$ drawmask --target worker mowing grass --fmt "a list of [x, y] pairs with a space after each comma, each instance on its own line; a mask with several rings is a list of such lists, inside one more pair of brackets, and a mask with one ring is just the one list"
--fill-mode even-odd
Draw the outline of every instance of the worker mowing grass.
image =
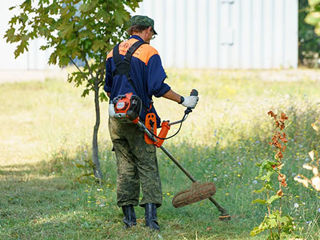
[[[154, 28], [154, 22], [150, 17], [137, 15], [130, 18], [130, 27], [128, 31], [130, 35], [129, 39], [117, 45], [107, 56], [106, 71], [106, 79], [104, 89], [111, 100], [109, 107], [109, 130], [117, 160], [117, 205], [122, 208], [124, 216], [124, 223], [126, 228], [131, 227], [137, 224], [134, 206], [139, 205], [145, 209], [145, 220], [146, 226], [153, 230], [160, 230], [157, 218], [157, 208], [161, 206], [162, 202], [162, 193], [155, 144], [147, 144], [145, 135], [136, 124], [132, 122], [133, 119], [127, 119], [129, 109], [136, 119], [138, 118], [148, 126], [153, 129], [160, 127], [161, 120], [157, 113], [153, 104], [152, 97], [163, 97], [178, 103], [185, 107], [194, 108], [199, 100], [198, 96], [182, 96], [171, 89], [169, 85], [164, 82], [167, 77], [162, 65], [160, 57], [156, 49], [149, 45], [151, 41], [157, 34]], [[141, 186], [143, 197], [139, 204], [140, 186]]]

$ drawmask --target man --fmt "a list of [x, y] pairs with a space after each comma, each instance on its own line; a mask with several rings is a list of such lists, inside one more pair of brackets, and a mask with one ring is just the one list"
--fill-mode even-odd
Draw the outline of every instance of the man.
[[[146, 114], [151, 113], [156, 114], [156, 123], [159, 128], [160, 120], [152, 103], [152, 96], [159, 97], [164, 97], [180, 104], [186, 107], [195, 107], [198, 100], [198, 96], [189, 96], [183, 97], [173, 91], [164, 81], [167, 76], [162, 66], [160, 57], [156, 49], [149, 45], [151, 39], [157, 34], [154, 28], [154, 22], [150, 17], [137, 15], [130, 19], [130, 27], [128, 31], [130, 35], [129, 39], [119, 44], [118, 49], [110, 52], [107, 57], [106, 70], [106, 80], [104, 88], [107, 93], [108, 97], [112, 100], [118, 96], [131, 92], [135, 95], [140, 97], [144, 106], [139, 116], [141, 121], [145, 121]], [[136, 124], [120, 121], [117, 118], [109, 117], [109, 131], [113, 144], [117, 160], [117, 205], [123, 209], [125, 227], [130, 227], [137, 224], [134, 209], [139, 203], [140, 185], [142, 190], [143, 196], [140, 206], [145, 208], [145, 216], [146, 226], [154, 230], [159, 230], [159, 226], [157, 220], [157, 208], [161, 206], [162, 202], [162, 193], [155, 146], [147, 144], [144, 139], [144, 133], [140, 130]], [[128, 49], [137, 41], [148, 43], [140, 46], [133, 54], [130, 63], [130, 68], [129, 75], [115, 74], [117, 69], [115, 61], [117, 50], [122, 60]], [[131, 78], [130, 82], [127, 78]]]

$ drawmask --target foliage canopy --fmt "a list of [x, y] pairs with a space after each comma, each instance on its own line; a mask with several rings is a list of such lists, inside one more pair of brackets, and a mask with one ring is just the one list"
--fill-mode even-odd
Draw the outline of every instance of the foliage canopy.
[[72, 60], [77, 59], [85, 63], [83, 69], [69, 76], [69, 82], [73, 81], [79, 86], [84, 80], [88, 80], [87, 85], [84, 95], [88, 94], [94, 83], [93, 78], [98, 77], [99, 80], [103, 80], [104, 74], [104, 65], [107, 52], [125, 35], [125, 23], [129, 21], [130, 15], [128, 9], [134, 10], [138, 5], [141, 0], [41, 0], [37, 1], [25, 0], [21, 5], [10, 8], [10, 10], [17, 10], [19, 13], [12, 18], [9, 23], [9, 28], [5, 35], [8, 42], [13, 43], [18, 43], [15, 53], [15, 58], [27, 50], [31, 40], [40, 37], [46, 39], [46, 44], [40, 47], [42, 50], [53, 49], [49, 61], [50, 64], [57, 64], [61, 67], [67, 66]]
[[[39, 0], [35, 1], [29, 0], [24, 0], [22, 4], [10, 8], [10, 10], [14, 10], [18, 13], [9, 21], [9, 27], [6, 32], [5, 37], [9, 43], [18, 43], [17, 47], [15, 51], [15, 58], [28, 50], [29, 42], [36, 38], [44, 38], [46, 43], [40, 47], [42, 50], [53, 49], [49, 59], [49, 64], [57, 64], [61, 67], [67, 66], [72, 62], [78, 69], [68, 76], [68, 82], [74, 82], [77, 87], [86, 84], [82, 96], [87, 96], [92, 89], [94, 96], [96, 119], [93, 134], [92, 146], [93, 152], [92, 156], [94, 173], [97, 178], [102, 178], [98, 156], [98, 131], [100, 123], [100, 113], [99, 98], [106, 101], [107, 97], [103, 92], [98, 93], [104, 82], [106, 57], [108, 52], [125, 34], [126, 24], [130, 17], [129, 9], [134, 11], [142, 0]], [[76, 62], [83, 63], [81, 68]]]
[[[299, 60], [300, 64], [312, 66], [313, 67], [318, 65], [317, 61], [319, 57], [320, 43], [320, 39], [317, 35], [320, 31], [320, 21], [319, 23], [320, 18], [315, 17], [320, 13], [318, 10], [320, 5], [319, 0], [299, 0]], [[317, 7], [311, 7], [315, 5]]]

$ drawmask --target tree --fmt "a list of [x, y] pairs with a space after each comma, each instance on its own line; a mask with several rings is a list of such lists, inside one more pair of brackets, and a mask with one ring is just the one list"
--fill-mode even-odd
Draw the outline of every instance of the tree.
[[[94, 92], [95, 113], [95, 123], [93, 131], [92, 146], [92, 154], [93, 168], [95, 177], [101, 180], [102, 176], [98, 154], [98, 132], [100, 124], [100, 107], [99, 100], [107, 100], [107, 96], [100, 90], [104, 83], [106, 57], [108, 53], [117, 42], [122, 39], [125, 33], [125, 28], [130, 16], [128, 9], [134, 11], [142, 0], [38, 0], [34, 1], [30, 0], [24, 0], [22, 4], [17, 6], [11, 7], [10, 10], [14, 9], [17, 13], [9, 22], [9, 27], [5, 35], [7, 42], [18, 44], [14, 53], [16, 58], [23, 53], [28, 50], [30, 41], [40, 37], [46, 39], [46, 44], [40, 47], [41, 50], [53, 49], [48, 62], [50, 64], [57, 64], [61, 67], [67, 66], [71, 63], [76, 66], [77, 70], [68, 76], [68, 81], [75, 84], [78, 87], [83, 84], [85, 88], [82, 94], [83, 97], [87, 96], [91, 90]], [[77, 59], [84, 63], [82, 68], [74, 60]]]
[[[314, 26], [315, 27], [314, 31], [319, 37], [320, 35], [320, 0], [309, 0], [309, 2], [310, 10], [305, 19], [306, 23], [307, 23]], [[318, 50], [320, 50], [319, 48]]]
[[[312, 66], [315, 66], [317, 63], [318, 57], [320, 46], [320, 38], [318, 38], [314, 30], [313, 26], [305, 22], [306, 18], [309, 14], [311, 9], [310, 9], [308, 0], [299, 0], [299, 60], [300, 64]], [[313, 2], [312, 0], [309, 2]]]

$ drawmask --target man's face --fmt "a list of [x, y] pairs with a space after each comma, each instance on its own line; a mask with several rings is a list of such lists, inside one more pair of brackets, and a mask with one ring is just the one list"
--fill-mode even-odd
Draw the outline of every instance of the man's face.
[[153, 39], [154, 35], [155, 37], [154, 32], [151, 26], [150, 27], [146, 29], [146, 37], [145, 41], [148, 43], [150, 43], [150, 40]]

